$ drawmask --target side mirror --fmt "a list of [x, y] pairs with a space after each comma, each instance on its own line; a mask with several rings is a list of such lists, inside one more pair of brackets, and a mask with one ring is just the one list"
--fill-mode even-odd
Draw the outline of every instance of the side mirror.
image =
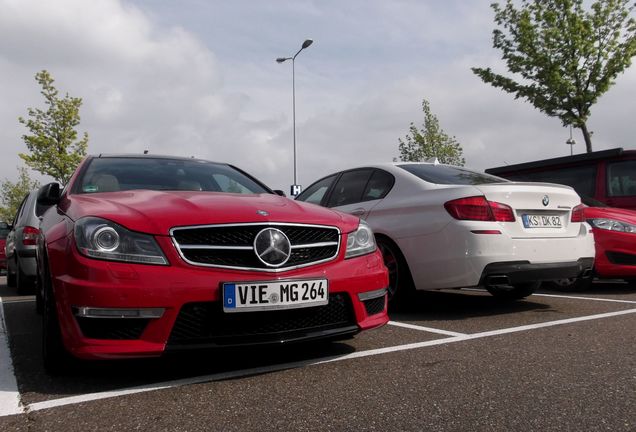
[[286, 197], [286, 195], [284, 191], [282, 190], [273, 190], [274, 193], [280, 196], [285, 197]]
[[61, 196], [60, 183], [50, 183], [43, 186], [38, 190], [37, 203], [44, 206], [50, 206], [58, 204], [60, 200]]

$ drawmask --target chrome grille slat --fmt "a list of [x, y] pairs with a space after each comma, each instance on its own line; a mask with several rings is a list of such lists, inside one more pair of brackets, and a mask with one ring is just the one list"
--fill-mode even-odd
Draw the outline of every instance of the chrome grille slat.
[[[330, 226], [303, 224], [268, 223], [248, 223], [246, 224], [231, 224], [179, 227], [172, 228], [170, 232], [173, 242], [182, 259], [192, 265], [208, 267], [214, 267], [245, 270], [253, 270], [271, 272], [279, 272], [321, 263], [335, 259], [338, 254], [340, 245], [340, 230], [336, 227]], [[267, 228], [275, 228], [282, 231], [289, 238], [291, 245], [291, 254], [289, 260], [280, 267], [265, 266], [257, 257], [254, 248], [254, 239], [259, 232]]]

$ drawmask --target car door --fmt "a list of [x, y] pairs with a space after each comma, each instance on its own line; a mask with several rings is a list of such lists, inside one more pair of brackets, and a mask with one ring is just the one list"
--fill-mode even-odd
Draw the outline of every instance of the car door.
[[364, 168], [344, 172], [340, 177], [334, 186], [328, 199], [327, 207], [332, 207], [338, 210], [358, 216], [364, 219], [368, 217], [370, 211], [383, 199], [393, 186], [395, 180], [393, 176], [384, 170], [369, 168]]

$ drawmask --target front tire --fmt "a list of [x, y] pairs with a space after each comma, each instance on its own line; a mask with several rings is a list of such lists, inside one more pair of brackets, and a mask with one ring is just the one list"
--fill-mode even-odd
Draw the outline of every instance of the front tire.
[[46, 372], [50, 375], [60, 375], [66, 373], [70, 370], [74, 360], [64, 347], [62, 339], [55, 301], [52, 290], [49, 273], [44, 268], [42, 277], [44, 298], [42, 300], [43, 305], [42, 324], [42, 351], [43, 365]]
[[514, 284], [510, 286], [487, 286], [486, 288], [490, 294], [497, 298], [505, 300], [518, 300], [530, 296], [540, 286], [541, 282], [531, 282], [527, 283]]

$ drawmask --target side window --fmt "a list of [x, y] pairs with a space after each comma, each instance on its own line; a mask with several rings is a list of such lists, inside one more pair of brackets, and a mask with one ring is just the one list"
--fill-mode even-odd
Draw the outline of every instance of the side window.
[[362, 201], [369, 201], [384, 198], [393, 186], [395, 180], [393, 176], [387, 172], [382, 170], [375, 170], [372, 175], [362, 196]]
[[13, 226], [16, 227], [19, 219], [24, 210], [26, 202], [29, 196], [28, 194], [23, 200], [20, 205], [17, 211], [13, 221]]
[[559, 168], [555, 170], [534, 172], [532, 173], [520, 173], [506, 177], [512, 180], [519, 181], [547, 182], [571, 186], [580, 195], [589, 197], [593, 197], [595, 193], [597, 170], [596, 165], [582, 166]]
[[608, 163], [607, 167], [608, 195], [613, 197], [630, 196], [636, 195], [636, 161], [632, 160], [630, 161], [625, 161]]
[[373, 170], [371, 169], [362, 169], [344, 172], [336, 184], [330, 197], [327, 206], [330, 207], [342, 206], [362, 201], [362, 197]]
[[320, 205], [325, 194], [337, 176], [337, 173], [313, 184], [299, 195], [296, 199], [302, 201]]

